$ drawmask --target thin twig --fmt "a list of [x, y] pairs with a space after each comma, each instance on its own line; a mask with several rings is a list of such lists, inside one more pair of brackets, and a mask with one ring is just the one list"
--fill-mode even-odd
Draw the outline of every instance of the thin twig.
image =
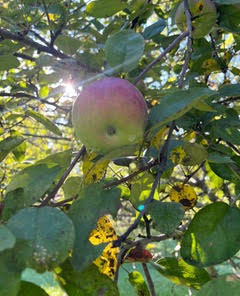
[[143, 172], [150, 169], [151, 168], [157, 165], [160, 162], [157, 160], [152, 160], [154, 161], [150, 161], [147, 165], [142, 167], [138, 170], [127, 176], [120, 179], [121, 180], [115, 180], [117, 181], [110, 182], [104, 185], [105, 190], [107, 188], [113, 187], [119, 185], [123, 183], [125, 183], [129, 180], [133, 178], [142, 172]]
[[[50, 20], [48, 11], [47, 6], [45, 0], [42, 0], [43, 5], [45, 13], [47, 17], [49, 28], [51, 25], [51, 21]], [[52, 30], [48, 30], [50, 31], [51, 41], [53, 37], [53, 33]]]
[[43, 99], [33, 95], [21, 92], [15, 93], [0, 92], [0, 98], [1, 96], [4, 97], [22, 98], [24, 97], [29, 98], [31, 100], [36, 100], [42, 103], [43, 103], [54, 106], [55, 107], [64, 111], [69, 112], [69, 109], [65, 107], [60, 106], [53, 102], [51, 102], [45, 99]]
[[134, 82], [134, 84], [135, 84], [140, 81], [143, 76], [156, 64], [164, 57], [176, 46], [186, 37], [189, 35], [189, 31], [187, 30], [178, 36], [163, 52], [147, 66], [146, 67], [137, 77]]
[[41, 206], [46, 206], [49, 202], [50, 200], [54, 198], [60, 188], [63, 184], [70, 173], [76, 164], [80, 159], [82, 159], [86, 152], [86, 149], [84, 145], [79, 151], [73, 160], [68, 168], [64, 173], [57, 184], [54, 188], [43, 201], [42, 200]]
[[236, 146], [229, 142], [226, 142], [228, 146], [232, 148], [234, 151], [240, 155], [240, 151]]
[[204, 165], [206, 161], [204, 161], [206, 160], [202, 161], [200, 165], [192, 172], [188, 175], [186, 177], [184, 181], [183, 180], [183, 184], [185, 184], [199, 171]]
[[146, 215], [143, 215], [143, 218], [145, 222], [146, 232], [147, 238], [151, 238], [151, 231], [150, 227], [151, 219], [148, 219]]
[[151, 295], [152, 296], [156, 296], [156, 294], [154, 284], [148, 268], [146, 263], [142, 263], [142, 266], [147, 280]]
[[190, 61], [193, 48], [191, 47], [193, 46], [192, 41], [192, 26], [191, 19], [192, 17], [189, 8], [188, 0], [184, 0], [184, 7], [187, 25], [188, 32], [189, 32], [187, 44], [187, 49], [185, 53], [185, 59], [184, 64], [182, 68], [178, 82], [178, 87], [181, 88], [182, 88], [184, 84], [184, 80], [189, 66], [189, 63]]
[[72, 141], [72, 139], [70, 138], [62, 137], [58, 137], [46, 135], [28, 134], [30, 133], [23, 133], [21, 134], [28, 137], [43, 138], [44, 138], [56, 140], [68, 141]]

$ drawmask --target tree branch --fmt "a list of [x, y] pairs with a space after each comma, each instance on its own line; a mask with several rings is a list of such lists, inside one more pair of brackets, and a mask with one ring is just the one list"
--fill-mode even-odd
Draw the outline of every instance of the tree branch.
[[117, 240], [113, 242], [113, 247], [117, 247], [121, 246], [122, 242], [124, 242], [132, 231], [137, 228], [138, 225], [141, 219], [146, 213], [149, 206], [153, 200], [153, 197], [156, 189], [159, 183], [160, 178], [164, 171], [166, 167], [168, 155], [168, 149], [170, 141], [171, 136], [175, 125], [174, 121], [169, 130], [168, 136], [161, 150], [160, 157], [160, 163], [159, 167], [158, 172], [153, 183], [151, 191], [149, 196], [144, 205], [144, 209], [140, 212], [138, 216], [135, 220], [133, 224], [131, 224], [124, 234], [121, 235]]
[[152, 296], [156, 296], [156, 294], [154, 284], [152, 279], [148, 268], [146, 263], [142, 263], [142, 266], [147, 280], [151, 295]]
[[184, 7], [187, 25], [187, 29], [189, 33], [188, 37], [187, 48], [186, 52], [185, 53], [185, 61], [182, 70], [180, 74], [180, 77], [178, 81], [178, 87], [181, 88], [183, 87], [185, 76], [188, 69], [189, 63], [190, 61], [193, 48], [192, 47], [192, 26], [191, 19], [192, 17], [189, 8], [188, 0], [184, 0]]
[[143, 172], [157, 165], [160, 162], [157, 160], [152, 160], [154, 161], [150, 161], [147, 165], [142, 167], [138, 170], [127, 176], [118, 180], [105, 184], [104, 187], [105, 189], [108, 188], [116, 186], [126, 182], [127, 181], [133, 178], [142, 172]]
[[70, 173], [76, 164], [80, 159], [82, 159], [86, 152], [86, 149], [84, 145], [79, 151], [73, 160], [68, 168], [64, 173], [57, 184], [54, 188], [42, 202], [40, 206], [45, 206], [48, 204], [50, 200], [54, 198], [60, 188], [63, 184]]
[[73, 140], [71, 138], [61, 137], [50, 136], [44, 135], [39, 135], [26, 133], [22, 133], [22, 135], [29, 137], [44, 138], [46, 138], [56, 140], [71, 141]]
[[134, 82], [134, 84], [135, 84], [140, 81], [142, 77], [156, 64], [165, 56], [177, 45], [186, 37], [189, 35], [189, 31], [187, 30], [178, 36], [166, 49], [154, 60], [138, 75]]
[[36, 59], [28, 55], [21, 53], [17, 53], [17, 52], [13, 54], [15, 56], [26, 60], [35, 61]]
[[45, 99], [40, 98], [36, 96], [33, 96], [33, 95], [21, 92], [17, 93], [14, 93], [0, 92], [0, 97], [11, 97], [20, 98], [25, 97], [30, 99], [31, 100], [36, 100], [46, 104], [51, 105], [66, 112], [66, 111], [69, 112], [70, 110], [68, 108], [60, 106], [53, 102], [50, 102]]
[[[6, 29], [0, 28], [0, 37], [1, 35], [4, 39], [8, 39], [16, 41], [22, 43], [31, 47], [39, 51], [40, 52], [45, 52], [50, 54], [56, 57], [63, 59], [73, 59], [73, 58], [60, 51], [55, 49], [56, 48], [46, 46], [38, 43], [31, 39], [19, 33], [20, 34], [15, 34]], [[77, 60], [75, 60], [78, 65], [83, 68], [84, 68], [90, 72], [95, 72], [98, 70], [92, 68], [85, 64], [84, 64]]]

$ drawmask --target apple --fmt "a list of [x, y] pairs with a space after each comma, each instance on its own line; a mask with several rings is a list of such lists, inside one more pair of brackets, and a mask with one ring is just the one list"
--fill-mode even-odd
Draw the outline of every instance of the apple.
[[[190, 0], [188, 1], [189, 5], [189, 8], [191, 13], [192, 19], [193, 37], [196, 38], [201, 38], [208, 34], [216, 23], [217, 15], [216, 7], [214, 3], [210, 0]], [[181, 31], [185, 31], [187, 27], [187, 26], [184, 7], [184, 2], [181, 2], [177, 8], [176, 10], [175, 17], [175, 22], [178, 27]]]
[[76, 137], [87, 147], [101, 154], [105, 154], [117, 149], [122, 156], [121, 151], [128, 147], [135, 147], [141, 144], [147, 119], [147, 106], [144, 97], [136, 87], [126, 80], [113, 77], [108, 77], [96, 81], [90, 84], [83, 89], [73, 104], [72, 115], [72, 121]]

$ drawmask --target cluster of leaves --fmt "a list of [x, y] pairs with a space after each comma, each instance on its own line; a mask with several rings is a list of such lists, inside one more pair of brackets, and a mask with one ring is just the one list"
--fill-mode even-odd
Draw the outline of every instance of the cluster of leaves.
[[[142, 274], [136, 271], [129, 273], [129, 281], [138, 295], [154, 295], [154, 283], [149, 278], [146, 263], [173, 282], [190, 287], [194, 295], [238, 295], [239, 283], [234, 273], [238, 267], [236, 254], [240, 249], [240, 211], [239, 207], [240, 181], [240, 139], [239, 128], [240, 70], [239, 61], [240, 39], [240, 15], [239, 0], [215, 0], [217, 11], [217, 21], [209, 35], [199, 39], [193, 38], [191, 49], [186, 44], [187, 33], [184, 37], [172, 21], [177, 4], [182, 1], [151, 0], [95, 0], [91, 1], [51, 0], [10, 0], [0, 2], [0, 227], [0, 296], [47, 295], [45, 290], [23, 279], [24, 269], [31, 268], [38, 272], [51, 271], [62, 288], [69, 295], [119, 295], [117, 281], [119, 268], [128, 262], [138, 261], [143, 263], [148, 285]], [[144, 141], [138, 155], [115, 159], [99, 156], [90, 151], [74, 152], [81, 148], [74, 138], [71, 122], [71, 108], [73, 100], [80, 87], [105, 75], [122, 77], [134, 83], [144, 95], [149, 108], [149, 114]], [[172, 256], [160, 258], [156, 255], [150, 264], [151, 254], [146, 249], [147, 243], [174, 239], [180, 244]], [[127, 207], [132, 213], [133, 224], [122, 229], [112, 227], [117, 220], [124, 224], [121, 214]], [[216, 265], [224, 262], [233, 266], [233, 273], [218, 277]], [[133, 231], [138, 227], [140, 237]], [[179, 80], [184, 82], [179, 89]], [[186, 65], [189, 71], [182, 71]], [[190, 53], [190, 59], [184, 58]]]

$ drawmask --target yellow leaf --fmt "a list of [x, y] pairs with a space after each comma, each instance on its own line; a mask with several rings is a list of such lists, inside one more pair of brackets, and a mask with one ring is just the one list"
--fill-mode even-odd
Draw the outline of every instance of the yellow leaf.
[[113, 248], [112, 245], [112, 241], [116, 240], [117, 236], [112, 224], [109, 219], [105, 216], [102, 217], [98, 219], [96, 230], [95, 228], [91, 233], [89, 237], [89, 241], [94, 245], [97, 245], [103, 243], [109, 242], [109, 243], [105, 248], [102, 253], [94, 262], [98, 267], [100, 271], [101, 272], [105, 274], [111, 278], [113, 278], [116, 271], [117, 265], [117, 255], [119, 251], [119, 248]]
[[197, 196], [193, 187], [187, 184], [178, 183], [171, 189], [170, 193], [170, 197], [171, 201], [178, 202], [182, 204], [185, 208], [187, 210], [193, 208], [197, 201]]
[[183, 147], [179, 146], [177, 147], [171, 151], [170, 156], [171, 161], [175, 164], [181, 164], [186, 156], [186, 152], [184, 151]]
[[161, 147], [164, 141], [164, 139], [168, 132], [168, 128], [167, 127], [163, 127], [165, 128], [160, 129], [154, 137], [152, 138], [151, 142], [151, 146], [153, 146], [158, 149]]
[[97, 154], [93, 152], [89, 153], [88, 153], [84, 156], [82, 169], [83, 173], [83, 184], [86, 185], [97, 182], [98, 181], [102, 179], [105, 175], [109, 162], [109, 160], [101, 160], [94, 162], [94, 158], [96, 158]]
[[54, 14], [50, 13], [48, 15], [50, 20], [52, 21], [56, 19], [55, 18]]

